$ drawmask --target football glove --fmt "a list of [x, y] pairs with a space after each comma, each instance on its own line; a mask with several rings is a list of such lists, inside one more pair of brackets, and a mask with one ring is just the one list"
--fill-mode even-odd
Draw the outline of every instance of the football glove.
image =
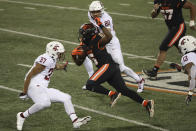
[[19, 98], [22, 100], [28, 100], [29, 99], [28, 95], [22, 92], [22, 93], [19, 94]]
[[94, 19], [99, 27], [102, 29], [104, 27], [102, 23], [103, 22], [101, 22], [99, 17], [98, 17], [94, 18]]

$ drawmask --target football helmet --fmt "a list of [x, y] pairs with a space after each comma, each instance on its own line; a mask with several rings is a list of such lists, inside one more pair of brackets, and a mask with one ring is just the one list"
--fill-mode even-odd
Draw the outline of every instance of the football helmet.
[[89, 6], [89, 11], [92, 17], [96, 17], [94, 16], [98, 17], [101, 17], [103, 13], [104, 9], [104, 7], [101, 1], [92, 1], [92, 2]]
[[90, 12], [95, 11], [99, 11], [103, 12], [104, 11], [104, 7], [101, 1], [92, 1], [92, 2], [89, 7], [89, 10]]
[[192, 36], [186, 36], [182, 37], [179, 41], [179, 45], [178, 46], [180, 50], [180, 52], [183, 54], [181, 55], [186, 55], [184, 54], [188, 53], [192, 51], [195, 51], [196, 49], [196, 39]]
[[88, 44], [88, 43], [95, 34], [98, 33], [97, 28], [91, 23], [86, 23], [82, 25], [79, 30], [79, 38], [78, 36], [79, 41], [85, 43], [83, 44]]
[[58, 60], [56, 59], [60, 60], [64, 60], [65, 55], [64, 54], [65, 50], [63, 45], [62, 44], [62, 43], [55, 41], [51, 41], [53, 42], [49, 42], [46, 47], [46, 53], [52, 58]]

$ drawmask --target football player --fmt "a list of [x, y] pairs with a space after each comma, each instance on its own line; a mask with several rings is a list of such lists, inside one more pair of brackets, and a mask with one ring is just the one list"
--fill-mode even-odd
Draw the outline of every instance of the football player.
[[[116, 89], [118, 96], [117, 94], [116, 101], [121, 95], [121, 94], [128, 97], [141, 104], [146, 108], [151, 118], [152, 117], [154, 116], [154, 101], [152, 100], [145, 100], [139, 95], [134, 91], [128, 88], [127, 87], [121, 75], [120, 69], [118, 64], [114, 62], [114, 61], [111, 56], [107, 51], [105, 47], [112, 39], [112, 35], [108, 29], [101, 22], [99, 17], [95, 17], [94, 20], [95, 20], [97, 25], [102, 29], [103, 33], [99, 33], [96, 31], [96, 27], [91, 23], [82, 25], [79, 30], [79, 40], [83, 43], [82, 47], [86, 55], [91, 59], [98, 69], [95, 72], [87, 81], [86, 85], [86, 89], [90, 91], [107, 95], [110, 93], [110, 90], [104, 88], [101, 84], [105, 82], [108, 82], [112, 87]], [[112, 106], [117, 102], [115, 101], [114, 100], [111, 106]], [[82, 58], [80, 57], [73, 57], [76, 58]]]
[[[144, 79], [139, 76], [130, 68], [126, 66], [125, 66], [121, 50], [119, 39], [117, 38], [113, 23], [112, 18], [105, 10], [104, 12], [104, 7], [102, 3], [99, 1], [92, 1], [92, 2], [89, 7], [88, 15], [89, 21], [95, 25], [99, 30], [101, 32], [103, 32], [101, 28], [97, 25], [94, 19], [94, 18], [99, 17], [104, 26], [110, 31], [112, 35], [112, 39], [111, 40], [106, 46], [108, 53], [110, 53], [114, 61], [119, 64], [120, 70], [120, 71], [124, 73], [128, 76], [133, 78], [138, 84], [138, 88], [137, 92], [139, 92], [139, 93], [143, 91], [144, 81]], [[92, 63], [87, 57], [84, 63], [86, 69], [89, 75], [89, 78], [94, 73]]]
[[154, 7], [151, 13], [152, 18], [154, 18], [158, 16], [160, 12], [163, 16], [165, 20], [165, 22], [168, 28], [168, 32], [162, 42], [159, 48], [159, 53], [156, 61], [154, 67], [150, 70], [146, 70], [144, 69], [143, 71], [147, 76], [152, 77], [156, 77], [157, 75], [157, 73], [160, 67], [163, 63], [165, 61], [167, 50], [173, 46], [176, 46], [174, 47], [178, 48], [178, 43], [180, 39], [181, 38], [185, 35], [186, 31], [186, 27], [182, 13], [182, 8], [191, 10], [190, 11], [190, 21], [189, 25], [191, 29], [195, 30], [195, 20], [194, 22], [196, 15], [196, 8], [190, 1], [186, 0], [154, 0]]
[[183, 68], [184, 66], [185, 71], [188, 75], [189, 85], [188, 94], [185, 100], [186, 104], [188, 105], [191, 100], [192, 96], [193, 95], [196, 84], [196, 39], [192, 36], [185, 36], [181, 38], [179, 42], [179, 48], [183, 56], [182, 55], [181, 61]]
[[48, 88], [49, 82], [54, 70], [62, 69], [66, 69], [68, 62], [64, 64], [58, 64], [55, 62], [59, 61], [63, 61], [65, 56], [65, 51], [64, 47], [61, 43], [56, 41], [51, 41], [53, 42], [48, 43], [46, 47], [46, 51], [43, 55], [38, 56], [33, 65], [26, 75], [24, 83], [24, 88], [22, 93], [20, 93], [20, 98], [22, 99], [31, 98], [34, 103], [30, 108], [23, 112], [19, 112], [17, 115], [17, 130], [22, 130], [23, 124], [26, 118], [27, 118], [31, 115], [39, 111], [48, 107], [50, 107], [52, 102], [59, 102], [64, 104], [65, 111], [72, 121], [73, 125], [73, 128], [78, 128], [82, 125], [87, 123], [91, 118], [92, 117], [88, 116], [82, 118], [78, 118], [75, 112], [74, 107], [71, 100], [71, 96], [68, 94], [56, 89], [52, 88]]

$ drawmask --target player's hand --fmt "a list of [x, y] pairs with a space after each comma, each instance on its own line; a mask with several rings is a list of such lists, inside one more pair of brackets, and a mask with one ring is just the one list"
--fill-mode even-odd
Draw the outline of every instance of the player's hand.
[[22, 92], [22, 93], [19, 94], [19, 98], [22, 100], [28, 100], [29, 99], [28, 95]]
[[68, 61], [66, 61], [63, 65], [63, 69], [66, 71], [67, 71]]
[[94, 19], [96, 22], [98, 26], [102, 25], [102, 22], [101, 22], [99, 17], [95, 17]]

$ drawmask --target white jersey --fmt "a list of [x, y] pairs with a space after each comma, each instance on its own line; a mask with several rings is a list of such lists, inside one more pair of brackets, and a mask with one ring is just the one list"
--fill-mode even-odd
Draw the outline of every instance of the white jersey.
[[194, 52], [190, 52], [190, 53], [183, 55], [181, 59], [182, 66], [186, 66], [185, 65], [192, 62], [195, 66], [196, 64], [196, 53]]
[[27, 76], [32, 69], [34, 66], [35, 68], [36, 63], [38, 63], [45, 66], [45, 69], [41, 72], [33, 77], [31, 80], [30, 84], [33, 84], [42, 85], [46, 87], [48, 87], [48, 85], [50, 81], [50, 77], [52, 76], [54, 68], [55, 68], [56, 64], [56, 60], [52, 59], [48, 54], [45, 53], [37, 57], [31, 69], [30, 69], [26, 75], [25, 80]]
[[[100, 20], [107, 29], [108, 27], [111, 31], [112, 36], [113, 36], [111, 41], [109, 41], [111, 42], [107, 44], [106, 47], [109, 46], [113, 46], [114, 48], [114, 46], [118, 48], [120, 48], [120, 44], [118, 39], [116, 35], [116, 33], [113, 26], [113, 22], [111, 17], [107, 12], [103, 11], [102, 16], [101, 15]], [[100, 32], [102, 32], [101, 28], [97, 25], [95, 21], [90, 14], [90, 12], [88, 12], [88, 17], [90, 22], [92, 23], [97, 27], [98, 27]]]

